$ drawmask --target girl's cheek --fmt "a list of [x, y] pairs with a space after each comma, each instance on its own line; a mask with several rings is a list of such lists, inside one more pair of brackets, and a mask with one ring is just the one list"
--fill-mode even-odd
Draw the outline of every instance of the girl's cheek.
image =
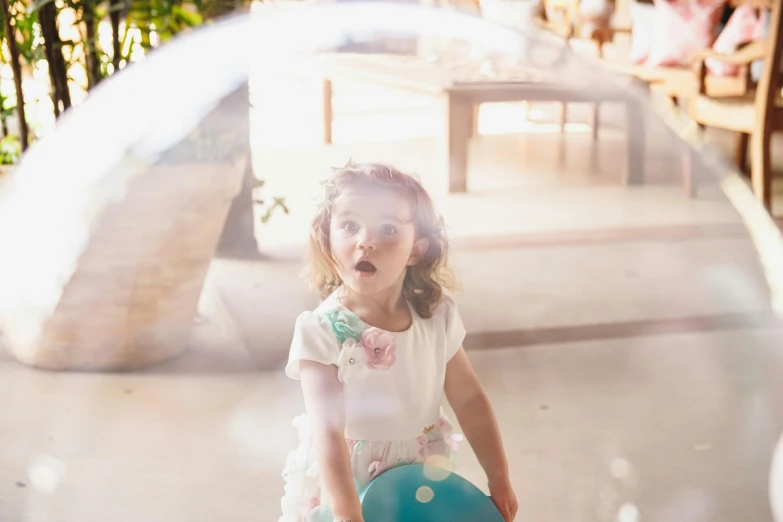
[[338, 256], [344, 259], [350, 257], [354, 249], [352, 243], [349, 241], [341, 240], [336, 246], [337, 248], [335, 249]]

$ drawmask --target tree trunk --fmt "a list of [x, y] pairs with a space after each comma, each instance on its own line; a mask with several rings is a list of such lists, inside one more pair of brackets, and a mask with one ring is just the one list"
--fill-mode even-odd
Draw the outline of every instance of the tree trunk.
[[94, 0], [90, 0], [84, 4], [82, 17], [86, 27], [85, 57], [88, 81], [88, 90], [93, 88], [102, 80], [102, 76], [100, 68], [100, 58], [98, 52], [97, 31], [98, 21], [95, 11], [96, 6]]
[[55, 7], [54, 2], [50, 2], [40, 7], [38, 13], [38, 18], [44, 43], [44, 49], [47, 62], [50, 79], [50, 96], [52, 101], [55, 118], [60, 116], [61, 110], [59, 94], [56, 77], [56, 73], [53, 54], [54, 46], [52, 31], [52, 22], [50, 6]]
[[250, 127], [250, 96], [248, 83], [244, 83], [230, 95], [222, 99], [218, 108], [205, 118], [200, 125], [205, 126], [208, 133], [223, 133], [217, 126], [222, 122], [231, 122], [234, 139], [232, 143], [236, 148], [232, 156], [242, 154], [243, 149], [247, 159], [241, 191], [234, 199], [226, 219], [216, 253], [217, 257], [240, 259], [257, 259], [261, 257], [255, 235], [256, 225], [254, 215], [253, 188], [257, 183], [253, 170], [251, 158]]
[[[9, 133], [7, 124], [6, 117], [0, 114], [0, 128], [3, 137], [8, 136]], [[0, 91], [0, 112], [4, 111], [5, 101], [6, 99]]]
[[120, 29], [121, 12], [123, 4], [123, 0], [109, 0], [109, 13], [112, 29], [112, 34], [113, 56], [112, 60], [113, 68], [113, 74], [118, 72], [120, 68], [121, 60]]
[[54, 2], [49, 2], [41, 7], [38, 14], [45, 46], [46, 57], [48, 62], [50, 79], [53, 91], [52, 97], [54, 102], [56, 116], [71, 107], [71, 101], [68, 86], [66, 63], [62, 53], [62, 43], [60, 39], [57, 21], [57, 9]]
[[22, 83], [22, 70], [20, 60], [20, 54], [17, 45], [15, 28], [11, 22], [12, 16], [8, 0], [0, 0], [0, 6], [3, 10], [5, 14], [5, 30], [7, 43], [10, 53], [12, 69], [17, 101], [16, 106], [19, 121], [20, 139], [23, 152], [29, 146], [28, 128], [25, 116], [25, 107]]

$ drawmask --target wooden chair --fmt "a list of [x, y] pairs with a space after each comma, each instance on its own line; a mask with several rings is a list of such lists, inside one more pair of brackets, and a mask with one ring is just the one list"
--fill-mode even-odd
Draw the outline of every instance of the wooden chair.
[[[727, 129], [738, 133], [737, 163], [744, 167], [748, 142], [750, 142], [751, 165], [750, 174], [753, 191], [766, 207], [771, 211], [772, 197], [771, 136], [776, 131], [783, 131], [783, 101], [781, 97], [781, 76], [780, 63], [783, 44], [783, 34], [781, 34], [782, 0], [733, 0], [735, 4], [750, 2], [756, 8], [770, 11], [769, 31], [766, 38], [747, 45], [731, 55], [724, 55], [707, 49], [693, 55], [696, 93], [688, 103], [689, 116], [701, 126]], [[746, 72], [743, 76], [749, 87], [746, 92], [738, 95], [712, 92], [707, 81], [705, 61], [708, 57], [744, 67]], [[763, 59], [763, 68], [757, 84], [753, 86], [749, 72], [750, 66], [756, 59]], [[686, 185], [695, 188], [692, 169], [688, 168], [686, 172]]]
[[[707, 74], [695, 75], [691, 66], [666, 66], [650, 67], [620, 62], [605, 58], [605, 48], [614, 44], [616, 36], [623, 34], [632, 35], [631, 28], [606, 26], [597, 28], [590, 36], [598, 50], [598, 58], [605, 67], [617, 73], [635, 77], [650, 89], [669, 98], [673, 106], [678, 106], [700, 94], [715, 98], [731, 97], [736, 99], [755, 95], [755, 86], [751, 80], [749, 65], [745, 69], [745, 73], [734, 76], [715, 76]], [[747, 157], [748, 134], [738, 133], [736, 145], [736, 160], [739, 165], [744, 165]], [[685, 175], [685, 187], [687, 192], [693, 196], [695, 189], [692, 176]], [[753, 51], [752, 47], [742, 51], [737, 57], [741, 59]], [[706, 50], [699, 55], [706, 57], [715, 56], [715, 53]], [[735, 7], [747, 0], [732, 0], [731, 4]]]

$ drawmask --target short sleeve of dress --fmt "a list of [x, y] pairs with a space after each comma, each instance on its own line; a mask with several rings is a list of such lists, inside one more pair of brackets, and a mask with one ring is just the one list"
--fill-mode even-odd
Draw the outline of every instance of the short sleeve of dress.
[[329, 322], [324, 316], [315, 312], [304, 312], [296, 320], [292, 343], [290, 348], [289, 359], [285, 372], [288, 377], [298, 380], [300, 376], [300, 361], [305, 360], [317, 362], [326, 365], [336, 365], [339, 353], [339, 342], [332, 330]]
[[444, 297], [441, 304], [445, 318], [446, 330], [446, 357], [448, 362], [454, 356], [462, 345], [466, 336], [466, 331], [456, 304], [450, 297]]

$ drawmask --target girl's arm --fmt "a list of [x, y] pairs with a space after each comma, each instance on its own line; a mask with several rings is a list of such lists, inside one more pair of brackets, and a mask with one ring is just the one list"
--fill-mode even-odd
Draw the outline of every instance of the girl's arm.
[[445, 395], [456, 415], [461, 428], [487, 476], [489, 483], [490, 494], [507, 522], [514, 519], [517, 509], [517, 500], [511, 488], [507, 461], [497, 421], [490, 403], [478, 379], [462, 346], [447, 365], [445, 384]]
[[337, 521], [363, 522], [361, 506], [354, 483], [348, 447], [345, 440], [345, 412], [342, 386], [337, 377], [337, 368], [310, 361], [300, 361], [300, 376], [305, 402], [306, 410], [312, 426], [312, 433], [321, 477], [326, 490], [329, 494], [330, 506]]

